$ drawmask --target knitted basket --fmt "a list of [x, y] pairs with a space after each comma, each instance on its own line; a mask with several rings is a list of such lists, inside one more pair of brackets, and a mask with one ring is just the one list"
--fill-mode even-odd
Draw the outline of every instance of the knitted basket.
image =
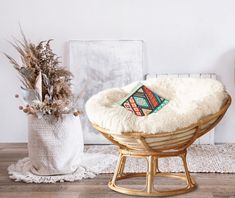
[[34, 174], [41, 175], [48, 175], [67, 174], [75, 171], [77, 168], [83, 154], [84, 145], [80, 119], [71, 115], [65, 115], [61, 118], [58, 119], [53, 116], [44, 116], [40, 119], [35, 116], [31, 115], [28, 119], [28, 148], [29, 156], [32, 165], [31, 170]]

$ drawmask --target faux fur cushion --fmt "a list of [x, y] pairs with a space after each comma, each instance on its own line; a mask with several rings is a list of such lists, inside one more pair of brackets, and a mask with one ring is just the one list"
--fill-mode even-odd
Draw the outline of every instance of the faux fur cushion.
[[156, 78], [140, 82], [147, 86], [154, 92], [169, 100], [169, 103], [157, 113], [153, 113], [146, 116], [137, 116], [116, 103], [125, 96], [136, 86], [138, 82], [136, 82], [121, 88], [112, 88], [100, 92], [89, 99], [86, 104], [86, 112], [90, 121], [106, 129], [109, 129], [111, 133], [132, 132], [130, 131], [149, 133], [168, 132], [176, 130], [178, 128], [186, 127], [196, 122], [207, 115], [213, 114], [219, 111], [222, 104], [227, 95], [223, 85], [218, 81], [211, 79], [181, 78]]
[[146, 116], [151, 113], [159, 111], [160, 109], [168, 103], [168, 100], [165, 99], [161, 97], [157, 94], [151, 91], [151, 90], [141, 83], [139, 83], [127, 96], [120, 101], [118, 103], [125, 108], [130, 111], [134, 113], [138, 116]]

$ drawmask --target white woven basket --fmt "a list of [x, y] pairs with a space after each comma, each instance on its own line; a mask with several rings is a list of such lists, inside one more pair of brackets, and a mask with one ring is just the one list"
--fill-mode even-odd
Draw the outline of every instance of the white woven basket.
[[80, 119], [79, 117], [75, 117], [72, 115], [66, 115], [61, 119], [57, 119], [52, 116], [45, 116], [39, 120], [36, 116], [29, 116], [28, 121], [28, 130], [29, 134], [28, 139], [28, 147], [29, 157], [31, 161], [32, 165], [31, 170], [34, 174], [41, 175], [51, 175], [66, 174], [74, 172], [77, 168], [81, 160], [83, 153], [84, 145]]

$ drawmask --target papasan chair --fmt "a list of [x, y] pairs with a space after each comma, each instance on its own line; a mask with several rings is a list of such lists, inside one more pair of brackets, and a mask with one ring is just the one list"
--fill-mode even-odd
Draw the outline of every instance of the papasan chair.
[[[181, 78], [156, 78], [140, 82], [154, 92], [165, 98], [169, 101], [163, 108], [155, 113], [152, 113], [146, 116], [137, 116], [117, 103], [123, 98], [128, 95], [138, 82], [136, 82], [121, 88], [113, 88], [102, 91], [90, 98], [86, 104], [86, 112], [88, 117], [94, 128], [101, 132], [106, 138], [119, 147], [119, 156], [115, 172], [108, 185], [113, 190], [124, 194], [144, 196], [170, 196], [188, 192], [193, 190], [197, 186], [194, 180], [190, 175], [186, 159], [187, 150], [194, 141], [212, 129], [221, 120], [231, 103], [231, 97], [225, 90], [223, 85], [219, 81], [211, 79]], [[186, 174], [180, 173], [173, 173], [161, 172], [158, 167], [158, 158], [175, 157], [177, 156], [181, 157]], [[187, 186], [179, 189], [163, 190], [157, 190], [154, 184], [154, 178], [159, 176], [164, 177], [169, 177], [184, 180]], [[146, 173], [125, 173], [124, 169], [127, 156], [128, 157], [145, 158], [147, 162], [147, 169]], [[146, 177], [146, 186], [142, 189], [132, 189], [127, 187], [119, 186], [116, 181], [133, 177]]]

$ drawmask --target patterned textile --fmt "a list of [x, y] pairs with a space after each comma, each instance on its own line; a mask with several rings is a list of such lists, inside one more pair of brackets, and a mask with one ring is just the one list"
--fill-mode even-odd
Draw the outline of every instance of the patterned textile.
[[139, 83], [135, 89], [126, 97], [119, 102], [119, 104], [128, 110], [133, 112], [134, 113], [138, 116], [145, 116], [153, 112], [157, 112], [159, 110], [168, 103], [168, 100], [163, 98], [157, 94], [153, 92], [144, 85], [140, 83]]

